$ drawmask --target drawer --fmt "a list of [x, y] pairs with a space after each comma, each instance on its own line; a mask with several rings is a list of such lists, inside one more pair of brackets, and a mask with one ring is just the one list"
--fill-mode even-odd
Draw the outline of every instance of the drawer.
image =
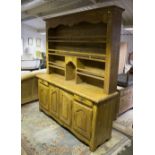
[[39, 79], [39, 83], [40, 83], [47, 86], [49, 85], [48, 82], [45, 81], [41, 79]]
[[93, 103], [90, 101], [80, 96], [76, 95], [74, 95], [74, 98], [75, 100], [80, 102], [90, 107], [93, 107]]

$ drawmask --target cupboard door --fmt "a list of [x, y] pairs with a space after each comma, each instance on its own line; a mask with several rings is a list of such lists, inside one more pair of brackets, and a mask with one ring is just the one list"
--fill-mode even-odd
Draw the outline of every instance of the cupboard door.
[[54, 87], [55, 86], [50, 86], [50, 112], [52, 115], [57, 117], [58, 115], [58, 88]]
[[73, 117], [72, 124], [73, 122], [73, 127], [74, 131], [78, 132], [80, 134], [86, 138], [89, 139], [91, 138], [91, 134], [92, 122], [92, 109], [83, 105], [82, 104], [75, 101], [74, 100], [73, 107], [73, 111], [72, 109], [73, 114], [72, 119]]
[[48, 111], [49, 109], [49, 87], [41, 83], [39, 83], [39, 102], [41, 106], [42, 107], [46, 110]]
[[65, 124], [69, 126], [71, 126], [71, 110], [72, 106], [73, 96], [68, 93], [64, 91], [60, 90], [60, 120]]

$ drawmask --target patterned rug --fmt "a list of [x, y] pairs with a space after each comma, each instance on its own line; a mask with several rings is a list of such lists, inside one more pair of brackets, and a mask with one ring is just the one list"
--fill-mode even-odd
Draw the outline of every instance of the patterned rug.
[[113, 122], [113, 128], [129, 136], [133, 136], [133, 127], [132, 129], [133, 125], [133, 109], [132, 109], [130, 110], [129, 110], [123, 114], [118, 117], [117, 120]]
[[21, 110], [22, 112], [21, 117], [22, 115], [21, 126], [21, 135], [22, 151], [22, 155], [76, 155], [116, 155], [123, 150], [124, 150], [126, 146], [130, 146], [131, 144], [131, 140], [126, 136], [119, 132], [115, 130], [112, 131], [112, 138], [108, 141], [102, 145], [94, 152], [93, 153], [89, 151], [89, 147], [80, 141], [67, 130], [66, 129], [62, 127], [52, 119], [43, 113], [38, 111], [40, 110], [39, 109], [38, 102], [32, 102], [34, 103], [27, 104], [22, 106]]

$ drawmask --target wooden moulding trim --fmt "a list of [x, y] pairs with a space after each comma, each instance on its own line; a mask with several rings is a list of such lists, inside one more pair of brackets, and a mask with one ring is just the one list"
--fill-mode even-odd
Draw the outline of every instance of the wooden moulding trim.
[[94, 24], [102, 22], [107, 23], [108, 19], [107, 14], [109, 11], [113, 13], [115, 13], [116, 9], [117, 11], [119, 10], [121, 14], [123, 10], [124, 11], [125, 10], [121, 8], [116, 6], [106, 6], [108, 7], [96, 8], [91, 10], [81, 11], [83, 12], [78, 12], [71, 14], [64, 15], [55, 17], [50, 17], [52, 18], [43, 19], [46, 21], [47, 29], [50, 28], [54, 28], [58, 26], [59, 25], [64, 25], [71, 26], [79, 23], [84, 21], [90, 23], [94, 23]]
[[72, 19], [73, 20], [69, 19], [65, 21], [62, 22], [64, 23], [53, 23], [55, 22], [51, 23], [48, 24], [47, 22], [47, 26], [48, 30], [50, 28], [55, 28], [61, 25], [64, 26], [71, 26], [76, 25], [80, 23], [85, 22], [92, 24], [105, 23], [106, 24], [108, 20], [107, 17], [103, 17], [102, 19], [96, 19], [96, 21], [94, 17], [94, 20], [90, 19], [82, 19], [80, 18], [77, 20], [76, 21]]

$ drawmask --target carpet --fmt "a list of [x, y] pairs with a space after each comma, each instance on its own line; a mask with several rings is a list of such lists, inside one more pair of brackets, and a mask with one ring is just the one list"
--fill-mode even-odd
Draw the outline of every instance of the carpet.
[[116, 155], [120, 152], [125, 149], [126, 146], [130, 146], [131, 144], [131, 140], [126, 136], [119, 132], [115, 130], [112, 131], [112, 138], [108, 141], [99, 147], [97, 149], [94, 153], [90, 152], [89, 147], [83, 143], [79, 140], [72, 134], [69, 131], [62, 127], [52, 119], [46, 115], [42, 112], [39, 112], [39, 107], [38, 102], [34, 102], [22, 106], [21, 111], [22, 112], [21, 117], [21, 137], [22, 151], [23, 155], [60, 155], [58, 154], [67, 155]]
[[133, 136], [133, 127], [132, 129], [133, 121], [133, 109], [129, 110], [118, 117], [116, 121], [113, 122], [113, 128], [129, 136]]

